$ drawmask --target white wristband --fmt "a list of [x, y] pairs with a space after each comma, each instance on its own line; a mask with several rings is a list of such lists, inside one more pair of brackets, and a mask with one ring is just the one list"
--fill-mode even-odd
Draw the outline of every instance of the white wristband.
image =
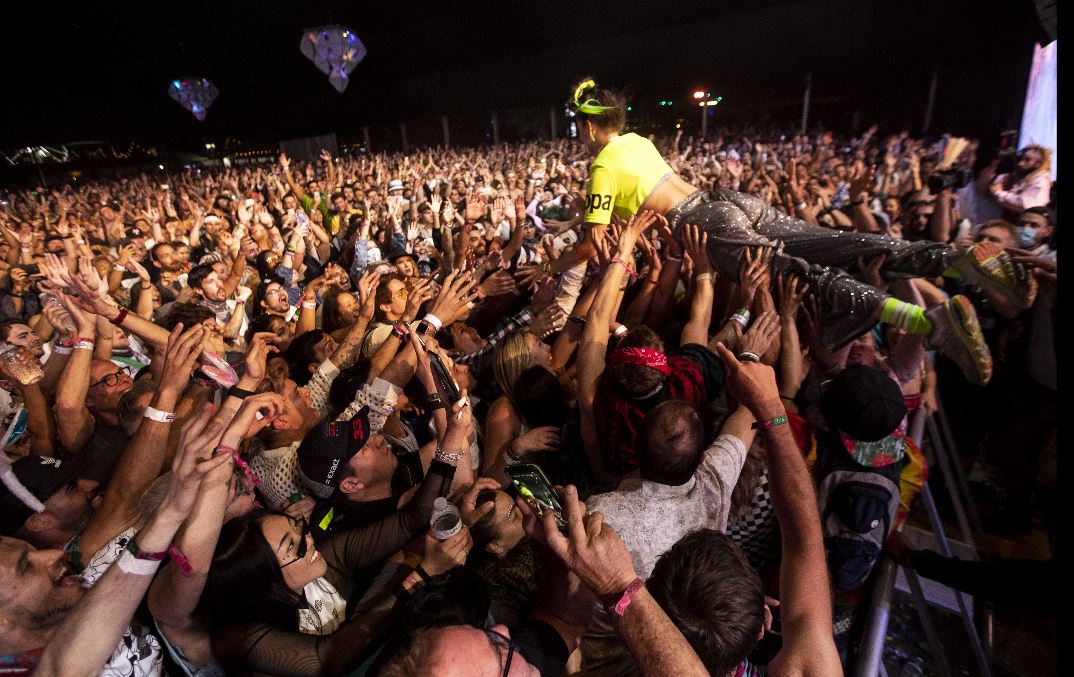
[[423, 320], [434, 327], [435, 331], [437, 332], [441, 330], [443, 326], [443, 323], [441, 319], [431, 313], [427, 313], [424, 317]]
[[148, 405], [143, 412], [144, 417], [157, 422], [164, 423], [170, 423], [174, 421], [175, 417], [175, 413], [158, 410]]
[[114, 264], [113, 266], [113, 270], [122, 272], [126, 272], [126, 268], [124, 265], [118, 264]]
[[162, 561], [162, 560], [139, 559], [133, 556], [129, 550], [124, 549], [116, 562], [119, 569], [126, 573], [136, 575], [152, 575], [156, 573]]
[[95, 346], [95, 343], [90, 341], [80, 341], [73, 344], [72, 349], [78, 349], [93, 350]]
[[707, 280], [711, 281], [712, 277], [711, 273], [703, 273], [695, 276], [695, 281]]
[[69, 354], [73, 351], [73, 347], [68, 346], [68, 347], [57, 345], [59, 344], [53, 344], [52, 352], [58, 354]]
[[628, 327], [624, 325], [620, 324], [614, 331], [614, 337], [620, 337], [628, 331]]

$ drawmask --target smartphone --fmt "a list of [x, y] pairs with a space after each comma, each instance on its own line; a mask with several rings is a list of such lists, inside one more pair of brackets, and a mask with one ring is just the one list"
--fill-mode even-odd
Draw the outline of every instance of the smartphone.
[[539, 466], [532, 464], [521, 464], [506, 467], [505, 472], [518, 492], [528, 504], [539, 519], [550, 509], [555, 515], [557, 527], [563, 531], [566, 527], [566, 522], [562, 506], [550, 482]]
[[428, 351], [428, 355], [433, 374], [437, 381], [439, 386], [448, 394], [450, 402], [449, 407], [458, 402], [461, 397], [461, 392], [457, 383], [439, 354], [434, 351]]

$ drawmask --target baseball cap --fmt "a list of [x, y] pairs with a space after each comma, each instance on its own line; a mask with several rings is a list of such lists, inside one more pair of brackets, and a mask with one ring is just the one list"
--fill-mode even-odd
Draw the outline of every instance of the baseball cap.
[[352, 457], [358, 453], [372, 435], [369, 419], [369, 406], [363, 406], [351, 420], [339, 421], [322, 421], [308, 431], [300, 444], [297, 454], [300, 478], [318, 498], [329, 498], [335, 491], [343, 475], [343, 467]]
[[44, 503], [54, 494], [79, 477], [79, 469], [75, 464], [51, 457], [30, 455], [10, 463], [0, 460], [0, 534], [10, 536], [19, 531], [30, 516], [45, 511]]
[[864, 365], [856, 365], [844, 369], [828, 386], [821, 398], [821, 410], [826, 422], [857, 440], [868, 442], [878, 441], [893, 433], [900, 425], [907, 412], [900, 388], [890, 377], [878, 369]]
[[139, 237], [145, 237], [146, 233], [136, 226], [131, 226], [126, 228], [126, 233], [127, 237], [132, 239]]
[[388, 191], [399, 190], [403, 190], [404, 186], [402, 181], [397, 179], [392, 179], [394, 180], [389, 181], [388, 187]]

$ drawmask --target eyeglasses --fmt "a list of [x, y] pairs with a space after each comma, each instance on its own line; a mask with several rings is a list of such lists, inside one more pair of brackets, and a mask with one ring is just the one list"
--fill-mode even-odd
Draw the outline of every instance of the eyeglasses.
[[98, 381], [90, 384], [89, 389], [103, 384], [109, 387], [115, 387], [120, 381], [124, 371], [120, 369], [115, 372], [109, 374]]
[[301, 517], [296, 520], [296, 526], [298, 529], [300, 539], [295, 551], [296, 558], [280, 566], [280, 569], [282, 569], [304, 559], [308, 548], [308, 541], [307, 536], [310, 531], [310, 525], [304, 517]]
[[488, 629], [484, 629], [485, 634], [498, 653], [502, 656], [504, 650], [506, 650], [506, 658], [503, 669], [501, 673], [501, 677], [506, 677], [509, 673], [514, 653], [518, 650], [518, 645], [514, 640], [498, 632]]
[[405, 286], [402, 287], [396, 292], [392, 294], [392, 299], [402, 299], [408, 297], [408, 290]]

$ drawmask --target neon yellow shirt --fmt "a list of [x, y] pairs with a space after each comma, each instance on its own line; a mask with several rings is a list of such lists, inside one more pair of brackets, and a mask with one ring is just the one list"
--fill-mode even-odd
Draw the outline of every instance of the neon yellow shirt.
[[634, 215], [657, 184], [672, 171], [652, 142], [633, 133], [614, 137], [600, 152], [591, 164], [584, 213], [584, 222], [608, 225], [613, 212], [624, 218]]

